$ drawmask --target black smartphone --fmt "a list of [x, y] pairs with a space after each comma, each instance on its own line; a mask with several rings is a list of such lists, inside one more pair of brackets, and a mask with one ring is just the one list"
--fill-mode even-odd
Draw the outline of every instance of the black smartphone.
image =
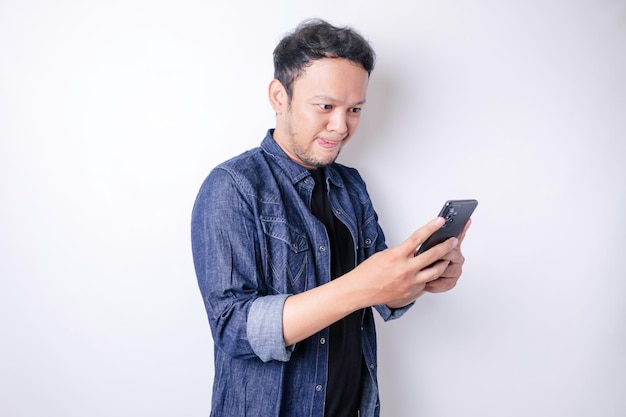
[[478, 204], [478, 200], [471, 199], [467, 200], [449, 200], [445, 202], [438, 216], [443, 217], [445, 221], [444, 225], [438, 230], [433, 233], [428, 239], [423, 242], [416, 252], [416, 256], [424, 252], [434, 246], [452, 237], [458, 237], [464, 228]]

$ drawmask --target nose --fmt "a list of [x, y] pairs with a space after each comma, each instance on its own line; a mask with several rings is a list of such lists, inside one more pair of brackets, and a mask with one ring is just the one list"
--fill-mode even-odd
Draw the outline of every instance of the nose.
[[342, 138], [346, 136], [348, 132], [347, 116], [344, 112], [337, 109], [338, 111], [333, 112], [328, 123], [327, 128], [330, 132], [334, 132], [335, 133]]

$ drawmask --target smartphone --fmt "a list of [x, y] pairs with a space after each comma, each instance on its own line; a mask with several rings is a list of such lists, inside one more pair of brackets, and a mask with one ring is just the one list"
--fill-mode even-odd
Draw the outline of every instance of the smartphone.
[[444, 225], [436, 231], [426, 240], [422, 244], [416, 252], [416, 256], [452, 237], [458, 237], [464, 228], [478, 204], [478, 200], [470, 199], [468, 200], [449, 200], [445, 202], [438, 216], [443, 217], [445, 221]]

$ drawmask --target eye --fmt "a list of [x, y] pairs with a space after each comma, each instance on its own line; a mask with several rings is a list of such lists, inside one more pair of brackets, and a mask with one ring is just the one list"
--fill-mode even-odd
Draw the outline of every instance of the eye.
[[328, 104], [318, 104], [319, 107], [323, 110], [330, 110], [334, 107], [332, 105]]
[[353, 113], [357, 114], [361, 112], [362, 108], [356, 107], [350, 109], [350, 112]]

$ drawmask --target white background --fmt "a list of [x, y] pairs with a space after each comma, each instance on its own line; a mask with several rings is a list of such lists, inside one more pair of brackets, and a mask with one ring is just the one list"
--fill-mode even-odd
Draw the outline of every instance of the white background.
[[228, 2], [117, 0], [104, 2], [24, 0], [0, 1], [0, 415], [5, 417], [208, 416], [213, 369], [211, 336], [192, 266], [189, 232], [191, 208], [199, 185], [214, 165], [259, 143], [274, 120], [265, 93], [272, 74], [272, 51], [279, 38], [306, 17], [317, 16], [356, 28], [371, 41], [378, 55], [359, 132], [340, 157], [340, 161], [358, 167], [367, 181], [390, 245], [395, 245], [435, 215], [446, 198], [476, 198], [481, 201], [463, 248], [467, 258], [463, 279], [451, 293], [425, 296], [402, 320], [378, 325], [380, 374], [383, 417], [534, 416], [626, 416], [626, 324], [624, 254], [626, 168], [626, 1], [620, 0], [473, 1], [355, 1], [351, 0]]

